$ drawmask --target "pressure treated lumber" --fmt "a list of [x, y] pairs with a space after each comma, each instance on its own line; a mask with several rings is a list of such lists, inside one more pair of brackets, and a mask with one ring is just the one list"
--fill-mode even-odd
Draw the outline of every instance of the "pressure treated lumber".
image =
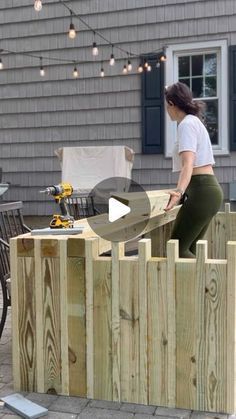
[[[179, 258], [177, 240], [167, 241], [167, 257], [154, 257], [151, 251], [151, 239], [139, 240], [137, 254], [130, 256], [125, 255], [124, 244], [110, 243], [111, 256], [100, 256], [99, 246], [101, 242], [98, 237], [32, 237], [27, 235], [12, 239], [11, 244], [13, 357], [14, 386], [16, 390], [75, 395], [96, 399], [145, 404], [213, 412], [236, 413], [236, 215], [228, 208], [226, 212], [218, 213], [214, 218], [207, 234], [209, 241], [204, 240], [197, 242], [197, 257], [192, 259]], [[169, 229], [168, 224], [159, 230], [167, 238]], [[157, 246], [159, 233], [157, 228], [153, 234]], [[228, 243], [220, 241], [221, 237], [229, 239]]]

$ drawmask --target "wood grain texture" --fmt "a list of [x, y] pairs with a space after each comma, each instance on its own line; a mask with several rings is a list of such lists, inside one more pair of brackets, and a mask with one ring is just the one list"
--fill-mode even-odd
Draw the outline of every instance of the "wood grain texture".
[[111, 285], [111, 258], [100, 258], [94, 261], [94, 288], [93, 293], [94, 297], [93, 316], [94, 355], [94, 399], [113, 400], [112, 389], [113, 388], [112, 381], [112, 323], [111, 292], [112, 294]]
[[147, 279], [147, 263], [151, 256], [151, 239], [141, 239], [138, 244], [138, 259], [139, 261], [138, 266], [139, 292], [138, 290], [139, 298], [139, 349], [140, 353], [139, 358], [139, 403], [144, 404], [148, 404], [148, 360], [147, 362], [148, 342], [147, 338], [148, 330], [147, 322], [148, 316]]
[[226, 300], [227, 294], [226, 279], [227, 277], [226, 262], [221, 263], [211, 262], [206, 267], [206, 282], [205, 317], [205, 327], [206, 331], [205, 348], [205, 369], [206, 379], [205, 388], [206, 410], [211, 411], [225, 411], [226, 407], [226, 384], [227, 376], [226, 372], [227, 348], [227, 311]]
[[98, 256], [98, 239], [87, 239], [85, 242], [85, 279], [86, 301], [86, 349], [87, 383], [87, 397], [92, 398], [94, 397], [94, 322], [94, 297], [93, 293], [94, 289], [94, 261]]
[[124, 243], [112, 243], [112, 282], [111, 286], [112, 288], [111, 292], [112, 302], [112, 376], [113, 396], [113, 401], [120, 401], [121, 397], [120, 391], [120, 260], [124, 255]]
[[226, 341], [227, 349], [227, 412], [233, 413], [236, 412], [236, 242], [229, 241], [227, 245], [227, 259], [228, 263], [227, 272], [227, 343]]
[[168, 396], [168, 407], [175, 407], [176, 403], [176, 305], [175, 294], [176, 280], [175, 265], [178, 258], [178, 240], [169, 240], [167, 244], [167, 295], [168, 335]]
[[59, 240], [59, 253], [60, 251], [59, 260], [60, 265], [59, 267], [60, 273], [59, 277], [60, 281], [60, 318], [61, 340], [60, 344], [61, 352], [61, 394], [65, 395], [69, 395], [69, 354], [68, 331], [68, 290], [67, 251], [67, 238]]
[[195, 322], [196, 344], [196, 352], [195, 356], [196, 360], [196, 408], [197, 408], [203, 411], [205, 408], [205, 373], [206, 369], [205, 360], [205, 341], [206, 337], [205, 324], [205, 310], [206, 272], [207, 250], [207, 242], [203, 240], [197, 242], [196, 249], [196, 283], [195, 292], [196, 296], [195, 301]]
[[148, 273], [147, 281], [148, 303], [148, 378], [149, 404], [152, 405], [167, 406], [168, 400], [168, 355], [167, 324], [167, 283], [166, 279], [167, 273], [167, 266], [166, 259], [161, 259], [153, 258], [147, 263]]
[[193, 260], [188, 260], [184, 259], [176, 263], [176, 347], [176, 407], [190, 409], [195, 409], [196, 405], [196, 354], [195, 350], [196, 340], [195, 326], [196, 322], [195, 315], [195, 302], [197, 298], [195, 291], [195, 282], [196, 262]]
[[44, 380], [45, 392], [54, 392], [60, 395], [62, 391], [61, 368], [61, 329], [60, 320], [61, 316], [60, 311], [60, 265], [59, 258], [53, 257], [52, 258], [46, 257], [42, 259], [43, 296], [43, 339], [44, 361]]
[[121, 338], [121, 401], [126, 402], [135, 403], [139, 403], [139, 307], [138, 284], [138, 258], [128, 258], [128, 257], [120, 261], [120, 294]]
[[80, 257], [72, 257], [68, 259], [68, 283], [67, 287], [68, 309], [68, 352], [69, 362], [69, 395], [77, 395], [81, 397], [86, 397], [87, 393], [86, 370], [86, 318], [85, 295], [85, 259]]
[[19, 311], [18, 286], [19, 281], [18, 274], [18, 266], [17, 243], [17, 239], [15, 238], [10, 240], [10, 254], [11, 276], [11, 296], [13, 304], [12, 305], [12, 366], [14, 389], [16, 391], [21, 391], [20, 368], [20, 355], [19, 328], [18, 323], [19, 315]]

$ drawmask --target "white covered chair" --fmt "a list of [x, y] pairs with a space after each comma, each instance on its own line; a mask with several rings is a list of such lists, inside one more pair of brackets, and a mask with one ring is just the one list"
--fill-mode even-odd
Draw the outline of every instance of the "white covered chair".
[[[68, 201], [72, 215], [77, 218], [87, 217], [96, 213], [92, 192], [96, 186], [96, 202], [99, 203], [99, 195], [104, 204], [104, 196], [113, 192], [124, 192], [128, 191], [130, 183], [134, 157], [134, 151], [130, 148], [126, 146], [90, 146], [86, 147], [63, 147], [54, 151], [60, 161], [62, 172], [61, 181], [66, 182], [71, 184], [76, 192]], [[97, 186], [101, 181], [106, 181], [101, 184], [99, 189]]]

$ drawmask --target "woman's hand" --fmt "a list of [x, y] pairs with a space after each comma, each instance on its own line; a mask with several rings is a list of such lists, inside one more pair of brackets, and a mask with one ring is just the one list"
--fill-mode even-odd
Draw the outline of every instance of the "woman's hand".
[[181, 192], [177, 192], [177, 191], [172, 190], [167, 192], [170, 194], [170, 198], [168, 203], [165, 209], [165, 211], [169, 211], [170, 210], [180, 202], [182, 196]]

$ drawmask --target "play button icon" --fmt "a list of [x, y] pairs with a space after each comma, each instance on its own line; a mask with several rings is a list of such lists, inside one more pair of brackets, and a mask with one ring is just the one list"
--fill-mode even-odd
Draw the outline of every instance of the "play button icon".
[[140, 236], [145, 228], [149, 220], [151, 210], [149, 198], [144, 189], [137, 183], [129, 178], [119, 177], [113, 177], [100, 181], [89, 194], [97, 215], [86, 218], [90, 227], [96, 235], [106, 240], [113, 242], [125, 242]]
[[129, 213], [130, 213], [131, 209], [126, 205], [125, 205], [116, 199], [112, 198], [110, 198], [109, 201], [109, 210], [108, 217], [110, 222], [113, 222], [121, 218]]

